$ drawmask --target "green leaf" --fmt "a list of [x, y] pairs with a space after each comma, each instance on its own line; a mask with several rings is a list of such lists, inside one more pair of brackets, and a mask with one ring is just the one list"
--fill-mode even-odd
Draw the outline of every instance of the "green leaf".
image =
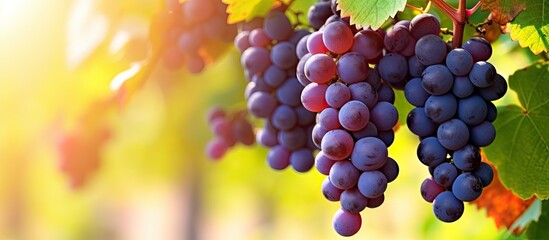
[[245, 21], [251, 20], [256, 17], [261, 17], [266, 15], [272, 7], [275, 0], [223, 0], [224, 3], [228, 5], [227, 10], [226, 10], [229, 15], [227, 21], [230, 24]]
[[497, 131], [497, 137], [493, 144], [485, 149], [488, 157], [496, 166], [499, 172], [502, 183], [520, 197], [526, 199], [534, 195], [541, 199], [549, 199], [549, 99], [547, 95], [549, 91], [549, 63], [536, 63], [526, 68], [515, 72], [509, 79], [510, 87], [517, 92], [521, 106], [511, 105], [499, 109], [498, 117], [494, 124]]
[[365, 28], [370, 27], [373, 29], [377, 29], [390, 17], [394, 17], [398, 11], [403, 11], [406, 5], [406, 0], [338, 0], [338, 7], [341, 11], [341, 16], [346, 17], [350, 16], [350, 23]]
[[525, 5], [524, 1], [520, 0], [479, 0], [482, 4], [482, 11], [490, 10], [492, 15], [492, 20], [501, 25], [504, 25], [513, 20], [519, 13], [525, 9]]
[[531, 223], [526, 232], [528, 239], [547, 239], [547, 236], [549, 236], [549, 201], [543, 201], [542, 204], [542, 212], [540, 217], [538, 221], [536, 222]]
[[543, 52], [547, 52], [549, 47], [549, 0], [528, 0], [524, 2], [526, 9], [516, 17], [514, 21], [510, 24], [511, 32], [511, 38], [516, 41], [519, 41], [520, 47], [529, 47], [532, 52], [536, 54]]

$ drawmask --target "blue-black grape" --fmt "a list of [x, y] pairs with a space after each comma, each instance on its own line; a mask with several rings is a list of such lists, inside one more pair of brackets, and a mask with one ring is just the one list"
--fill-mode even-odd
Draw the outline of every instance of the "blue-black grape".
[[454, 77], [447, 67], [443, 65], [439, 64], [437, 65], [433, 65], [426, 68], [422, 74], [422, 85], [427, 92], [433, 95], [441, 95], [446, 93], [453, 88], [452, 87], [454, 81]]
[[442, 163], [446, 161], [447, 154], [447, 150], [443, 146], [436, 137], [427, 137], [421, 141], [417, 149], [417, 155], [419, 160], [424, 164], [428, 166], [437, 166]]
[[422, 85], [421, 80], [420, 78], [413, 78], [405, 85], [404, 92], [405, 97], [409, 103], [417, 107], [423, 107], [425, 104], [425, 102], [430, 95], [428, 92], [426, 92]]
[[477, 176], [472, 173], [468, 172], [464, 172], [457, 177], [454, 182], [452, 186], [452, 192], [457, 199], [467, 202], [475, 200], [481, 195], [483, 187], [481, 179]]
[[387, 178], [382, 172], [378, 171], [366, 171], [361, 174], [359, 178], [357, 186], [360, 192], [363, 195], [368, 198], [375, 198], [381, 196], [385, 191], [387, 187]]
[[426, 116], [430, 118], [433, 122], [439, 124], [448, 120], [452, 118], [455, 114], [458, 109], [458, 103], [455, 98], [452, 94], [447, 94], [443, 95], [437, 96], [434, 95], [430, 96], [425, 103], [425, 108], [424, 106]]
[[469, 130], [465, 123], [458, 119], [455, 118], [442, 123], [439, 127], [437, 131], [437, 137], [440, 143], [444, 147], [449, 150], [457, 150], [464, 146], [469, 140]]
[[446, 43], [437, 35], [429, 34], [418, 39], [415, 50], [416, 56], [421, 64], [428, 66], [436, 64], [443, 63], [445, 59], [447, 51]]
[[456, 198], [451, 191], [444, 191], [437, 196], [433, 202], [433, 210], [436, 217], [440, 220], [444, 222], [453, 222], [459, 219], [462, 215], [464, 210], [464, 206], [463, 202]]
[[424, 108], [415, 108], [408, 114], [407, 119], [407, 125], [411, 132], [421, 137], [425, 137], [430, 136], [436, 134], [437, 126], [425, 113]]
[[433, 180], [439, 185], [445, 188], [447, 188], [451, 187], [458, 174], [458, 171], [454, 165], [450, 163], [445, 162], [435, 167], [433, 174]]
[[481, 162], [481, 160], [480, 149], [477, 147], [470, 144], [466, 145], [460, 149], [456, 150], [453, 154], [454, 165], [459, 169], [465, 171], [472, 171], [478, 168]]

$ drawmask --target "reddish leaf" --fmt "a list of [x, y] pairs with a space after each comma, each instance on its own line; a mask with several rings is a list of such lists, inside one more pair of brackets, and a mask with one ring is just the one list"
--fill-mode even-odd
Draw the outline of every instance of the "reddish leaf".
[[491, 16], [493, 21], [501, 25], [504, 25], [511, 21], [521, 12], [525, 9], [525, 5], [524, 1], [518, 0], [480, 0], [482, 4], [482, 10], [487, 12], [487, 10], [491, 11]]
[[[498, 228], [504, 227], [508, 230], [514, 222], [525, 212], [535, 199], [535, 197], [525, 200], [521, 199], [504, 186], [499, 179], [497, 171], [492, 163], [488, 161], [488, 160], [484, 154], [482, 154], [483, 161], [491, 165], [494, 170], [494, 179], [490, 185], [484, 189], [481, 197], [473, 202], [479, 208], [485, 208], [489, 217], [493, 218]], [[518, 234], [525, 229], [517, 229], [513, 233]]]

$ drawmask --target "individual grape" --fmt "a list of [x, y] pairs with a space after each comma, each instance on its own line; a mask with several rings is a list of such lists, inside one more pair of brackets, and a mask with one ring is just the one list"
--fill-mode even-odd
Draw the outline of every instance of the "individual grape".
[[411, 132], [420, 137], [425, 137], [433, 135], [436, 133], [437, 127], [427, 116], [425, 112], [424, 108], [415, 108], [408, 114], [407, 119], [407, 125]]
[[324, 136], [328, 131], [320, 126], [321, 125], [317, 124], [313, 127], [312, 134], [312, 138], [313, 142], [317, 148], [321, 149], [321, 142]]
[[208, 143], [206, 147], [206, 153], [209, 158], [217, 160], [223, 157], [227, 151], [229, 147], [223, 138], [215, 138], [209, 142]]
[[325, 45], [327, 49], [331, 52], [338, 54], [342, 54], [350, 50], [353, 44], [353, 39], [354, 35], [350, 28], [345, 23], [339, 22], [332, 22], [325, 26], [322, 37]]
[[306, 133], [304, 129], [299, 127], [296, 127], [292, 129], [287, 131], [279, 131], [278, 136], [278, 142], [283, 146], [289, 149], [290, 150], [296, 150], [301, 148], [304, 147], [307, 142], [307, 137]]
[[339, 121], [342, 127], [350, 131], [357, 131], [365, 127], [369, 121], [370, 117], [370, 113], [366, 105], [360, 101], [352, 100], [343, 105], [340, 110], [338, 115]]
[[439, 64], [437, 65], [433, 65], [426, 68], [422, 74], [422, 85], [425, 90], [429, 93], [433, 95], [442, 95], [446, 93], [451, 90], [454, 81], [454, 77], [447, 67], [443, 65]]
[[464, 122], [458, 119], [454, 118], [441, 124], [437, 131], [437, 137], [440, 143], [444, 147], [449, 150], [457, 150], [463, 147], [468, 142], [469, 138], [469, 130]]
[[411, 57], [415, 55], [415, 46], [417, 42], [413, 37], [410, 37], [409, 41], [405, 49], [399, 52], [399, 53], [404, 56], [407, 57]]
[[303, 57], [304, 56], [309, 53], [309, 50], [307, 48], [307, 41], [309, 37], [309, 35], [307, 35], [300, 39], [296, 46], [296, 57], [297, 55], [298, 59], [302, 59]]
[[352, 131], [351, 133], [354, 139], [356, 140], [367, 137], [375, 137], [379, 134], [378, 133], [376, 126], [371, 122], [369, 122], [364, 128], [357, 131]]
[[379, 90], [382, 84], [381, 79], [377, 70], [370, 68], [368, 72], [368, 75], [366, 79], [365, 78], [365, 82], [371, 85], [375, 90]]
[[485, 88], [479, 88], [477, 92], [483, 98], [487, 101], [493, 101], [499, 99], [504, 96], [507, 91], [508, 86], [506, 80], [500, 75], [498, 74], [497, 73], [493, 84], [492, 85]]
[[354, 43], [351, 49], [352, 52], [356, 52], [361, 54], [369, 61], [373, 59], [382, 54], [383, 46], [383, 38], [379, 34], [374, 31], [370, 30], [363, 30], [355, 34], [354, 39]]
[[447, 188], [451, 187], [454, 181], [458, 174], [458, 171], [454, 165], [445, 162], [435, 167], [433, 175], [433, 180], [439, 185], [445, 188]]
[[221, 108], [217, 107], [213, 107], [208, 110], [207, 117], [208, 122], [211, 123], [213, 122], [213, 120], [221, 118], [225, 118], [226, 116], [226, 112]]
[[247, 107], [249, 112], [253, 114], [254, 116], [262, 118], [266, 118], [270, 117], [270, 116], [274, 110], [277, 104], [275, 99], [269, 94], [265, 92], [264, 92], [259, 91], [254, 93], [249, 97]]
[[491, 86], [495, 81], [496, 71], [493, 65], [487, 62], [481, 61], [474, 63], [474, 64], [469, 74], [469, 78], [473, 84], [477, 87], [484, 88]]
[[366, 197], [364, 197], [356, 187], [353, 187], [342, 192], [340, 199], [341, 207], [343, 209], [346, 211], [350, 212], [359, 213], [366, 208], [368, 200]]
[[265, 47], [271, 44], [271, 39], [262, 28], [259, 28], [252, 30], [249, 35], [249, 42], [252, 46], [259, 47]]
[[444, 222], [453, 222], [459, 219], [462, 215], [464, 210], [464, 206], [463, 202], [457, 199], [451, 191], [444, 191], [438, 195], [435, 199], [433, 203], [433, 210], [436, 217], [440, 220]]
[[458, 103], [458, 108], [457, 115], [460, 120], [469, 125], [476, 125], [482, 122], [485, 118], [487, 114], [487, 106], [484, 99], [477, 95], [473, 95], [466, 98], [460, 99]]
[[487, 106], [486, 122], [487, 121], [491, 122], [495, 121], [496, 118], [498, 113], [497, 110], [497, 109], [493, 103], [491, 102], [486, 102]]
[[339, 201], [340, 199], [341, 193], [342, 195], [343, 190], [336, 187], [330, 182], [329, 177], [326, 177], [322, 183], [321, 187], [322, 191], [323, 194], [326, 199], [330, 201]]
[[430, 94], [426, 92], [422, 85], [421, 79], [419, 78], [413, 78], [405, 85], [404, 92], [405, 97], [409, 103], [417, 107], [423, 107]]
[[390, 53], [383, 56], [378, 65], [378, 70], [381, 78], [388, 82], [392, 83], [396, 83], [402, 81], [407, 75], [408, 68], [408, 64], [406, 60], [402, 55], [395, 53]]
[[430, 14], [419, 14], [412, 19], [410, 23], [409, 30], [410, 28], [410, 33], [415, 39], [419, 39], [424, 36], [430, 34], [438, 36], [440, 32], [440, 23], [437, 18]]
[[375, 90], [369, 83], [365, 82], [357, 82], [359, 83], [355, 83], [348, 86], [349, 92], [350, 90], [351, 99], [360, 101], [361, 102], [365, 104], [368, 108], [369, 109], [373, 108], [377, 103], [378, 101], [378, 94]]
[[447, 151], [439, 141], [436, 137], [427, 137], [421, 141], [417, 149], [417, 155], [419, 160], [424, 164], [431, 167], [434, 167], [446, 161]]
[[[312, 33], [308, 30], [304, 29], [300, 29], [294, 31], [291, 38], [287, 41], [293, 44], [295, 46], [297, 46], [300, 41], [304, 38], [308, 38], [306, 37]], [[305, 50], [306, 48], [306, 42], [305, 44]], [[297, 53], [297, 50], [296, 51]]]
[[397, 110], [394, 105], [387, 102], [380, 102], [370, 111], [369, 118], [370, 116], [370, 121], [374, 123], [379, 131], [386, 131], [390, 130], [395, 126], [398, 121], [398, 114]]
[[298, 60], [297, 57], [296, 52], [295, 45], [289, 42], [278, 42], [277, 44], [273, 46], [270, 52], [271, 62], [275, 65], [283, 69], [288, 69], [295, 66], [296, 65]]
[[310, 54], [324, 54], [328, 52], [329, 51], [326, 46], [323, 40], [323, 32], [314, 32], [308, 37], [307, 42], [307, 48]]
[[230, 120], [226, 118], [219, 118], [214, 120], [210, 123], [212, 130], [212, 132], [217, 136], [219, 136], [225, 139], [230, 140], [234, 139], [232, 124]]
[[367, 207], [368, 208], [376, 208], [382, 205], [385, 198], [383, 193], [381, 196], [374, 198], [368, 198]]
[[463, 44], [463, 48], [471, 54], [473, 58], [474, 62], [483, 61], [487, 61], [490, 57], [492, 53], [492, 48], [489, 42], [482, 38], [478, 37], [474, 37], [468, 40]]
[[475, 88], [475, 87], [471, 82], [467, 76], [464, 76], [460, 77], [455, 77], [453, 86], [452, 87], [452, 92], [456, 97], [461, 98], [465, 98], [469, 96], [474, 92]]
[[333, 226], [335, 230], [339, 235], [344, 236], [351, 236], [355, 234], [359, 231], [362, 223], [361, 217], [359, 213], [353, 213], [349, 212], [339, 209], [334, 216], [333, 221]]
[[254, 88], [254, 92], [260, 91], [265, 92], [271, 93], [273, 91], [273, 87], [272, 89], [268, 84], [267, 85], [262, 75], [261, 74], [257, 74], [252, 77], [252, 82], [256, 83], [255, 84]]
[[332, 166], [336, 163], [336, 161], [329, 158], [321, 151], [316, 155], [315, 161], [315, 165], [317, 169], [321, 174], [325, 175], [329, 175], [330, 170]]
[[283, 41], [289, 39], [292, 35], [293, 31], [293, 27], [290, 21], [284, 13], [275, 11], [270, 11], [265, 18], [263, 28], [265, 32], [270, 38], [274, 40]]
[[360, 176], [358, 181], [357, 186], [360, 192], [363, 195], [368, 198], [375, 198], [381, 196], [385, 191], [387, 187], [387, 178], [382, 172], [378, 171], [366, 171], [368, 172], [363, 172]]
[[379, 171], [380, 171], [386, 176], [388, 183], [392, 182], [393, 181], [396, 179], [399, 173], [399, 168], [398, 164], [393, 158], [389, 157], [388, 158], [385, 164], [381, 167]]
[[271, 148], [277, 145], [278, 145], [277, 133], [264, 128], [259, 130], [258, 131], [256, 135], [256, 141], [262, 145], [262, 146]]
[[339, 59], [337, 63], [337, 72], [340, 79], [344, 82], [348, 84], [356, 83], [363, 80], [367, 77], [369, 68], [365, 57], [359, 53], [353, 52], [349, 52], [342, 55]]
[[452, 192], [456, 198], [462, 201], [468, 202], [476, 200], [481, 194], [483, 186], [480, 178], [472, 173], [468, 172], [464, 172], [457, 177], [454, 182], [452, 186]]
[[475, 169], [472, 173], [478, 177], [479, 177], [482, 183], [483, 187], [487, 187], [492, 181], [494, 177], [494, 173], [492, 167], [488, 164], [484, 162], [481, 162], [478, 168]]
[[[191, 18], [187, 18], [185, 19], [191, 22], [189, 23], [199, 23], [207, 21], [214, 13], [215, 8], [213, 7], [214, 2], [212, 1], [187, 1], [183, 6], [183, 12], [184, 16], [194, 16]], [[200, 12], [200, 15], [195, 13]]]
[[282, 170], [289, 166], [290, 162], [290, 151], [284, 147], [280, 145], [278, 145], [272, 148], [271, 148], [267, 155], [267, 161], [269, 165], [272, 169], [278, 170]]
[[338, 161], [330, 168], [329, 178], [331, 183], [336, 187], [344, 190], [349, 189], [355, 186], [358, 180], [360, 173], [353, 165], [350, 161]]
[[264, 48], [256, 47], [250, 47], [243, 52], [241, 58], [241, 65], [248, 71], [251, 76], [255, 75], [255, 74], [263, 72], [267, 67], [271, 66], [270, 55], [269, 51]]
[[252, 126], [247, 120], [243, 118], [238, 118], [240, 119], [235, 119], [233, 122], [233, 134], [236, 140], [237, 141], [243, 144], [248, 146], [254, 144], [255, 142], [255, 137]]
[[351, 99], [351, 92], [349, 88], [344, 84], [339, 82], [337, 82], [328, 86], [325, 96], [326, 101], [330, 107], [335, 108], [340, 108]]
[[344, 130], [338, 129], [336, 130], [332, 130], [327, 132], [322, 139], [321, 144], [321, 148], [325, 155], [330, 158], [334, 160], [342, 160], [346, 158], [351, 155], [354, 146], [354, 142], [352, 138], [348, 132]]
[[315, 162], [315, 159], [311, 150], [307, 148], [306, 148], [301, 149], [296, 151], [293, 151], [290, 156], [290, 164], [294, 169], [295, 171], [300, 172], [306, 172], [310, 170], [313, 166]]
[[325, 22], [331, 15], [332, 17], [331, 3], [329, 2], [318, 2], [310, 7], [307, 14], [308, 21], [313, 29], [318, 30]]
[[378, 138], [382, 141], [383, 141], [386, 146], [387, 147], [391, 146], [394, 141], [395, 135], [394, 137], [394, 132], [393, 130], [389, 130], [387, 131], [379, 131], [378, 134], [377, 138]]
[[453, 156], [454, 164], [458, 169], [465, 171], [472, 171], [478, 168], [481, 162], [481, 159], [480, 150], [478, 147], [471, 145], [467, 144], [469, 145], [466, 145], [462, 148], [454, 152]]
[[301, 105], [301, 101], [300, 96], [304, 88], [295, 77], [291, 77], [286, 80], [286, 82], [276, 90], [276, 96], [280, 103], [288, 105], [294, 107], [300, 106]]
[[402, 25], [395, 25], [393, 28], [386, 32], [386, 34], [384, 38], [384, 43], [385, 49], [386, 49], [390, 52], [399, 52], [405, 49], [407, 46], [411, 38], [410, 34], [407, 27]]
[[309, 111], [302, 106], [297, 106], [299, 107], [295, 107], [294, 110], [296, 114], [298, 123], [298, 125], [303, 126], [312, 126], [310, 125], [314, 124], [315, 118], [315, 114]]
[[[364, 171], [370, 171], [378, 169], [382, 167], [387, 161], [388, 155], [387, 147], [384, 142], [379, 139], [375, 137], [367, 137], [365, 138], [359, 139], [356, 143], [351, 155], [351, 160], [354, 166], [358, 169]], [[370, 196], [364, 195], [368, 197]]]
[[325, 83], [331, 80], [336, 74], [336, 64], [332, 58], [327, 55], [321, 54], [315, 54], [307, 60], [304, 67], [306, 76], [311, 82], [320, 83]]
[[237, 49], [242, 53], [242, 52], [251, 46], [250, 42], [249, 41], [249, 36], [250, 32], [246, 31], [241, 31], [243, 32], [238, 33], [234, 40], [234, 44]]
[[424, 65], [428, 66], [436, 64], [443, 63], [445, 59], [447, 51], [446, 43], [437, 35], [429, 34], [418, 39], [415, 50], [416, 56], [420, 62]]
[[465, 76], [468, 74], [472, 67], [474, 62], [473, 63], [473, 58], [470, 53], [465, 50], [461, 48], [456, 48], [458, 49], [454, 49], [449, 52], [446, 58], [446, 65], [451, 72], [456, 76]]
[[444, 191], [444, 188], [436, 183], [432, 178], [426, 178], [422, 183], [420, 189], [421, 194], [424, 200], [430, 203], [432, 203], [437, 196]]
[[317, 123], [323, 128], [327, 130], [333, 130], [338, 129], [342, 126], [341, 125], [338, 118], [339, 112], [337, 109], [331, 108], [326, 108], [321, 112], [319, 113]]
[[329, 106], [324, 97], [327, 89], [329, 85], [323, 84], [311, 83], [304, 88], [301, 95], [301, 101], [304, 107], [308, 110], [312, 112], [319, 112], [328, 107]]
[[265, 71], [263, 75], [264, 81], [267, 85], [273, 88], [277, 88], [278, 87], [284, 83], [288, 77], [286, 72], [282, 69], [274, 65], [270, 65]]
[[455, 114], [458, 109], [458, 103], [453, 95], [448, 93], [443, 95], [437, 96], [433, 95], [429, 97], [425, 103], [425, 113], [433, 122], [438, 124], [446, 121], [452, 118]]
[[492, 123], [488, 122], [489, 121], [485, 121], [469, 129], [470, 133], [470, 142], [474, 145], [478, 147], [483, 147], [487, 146], [493, 142], [495, 140], [496, 132], [495, 128]]
[[378, 90], [378, 102], [382, 102], [383, 101], [388, 102], [394, 104], [395, 100], [395, 94], [391, 87], [390, 86], [386, 84], [382, 84]]
[[411, 77], [419, 78], [421, 77], [424, 70], [427, 67], [420, 62], [419, 61], [415, 55], [408, 58], [408, 71]]
[[277, 129], [282, 130], [289, 130], [296, 126], [297, 122], [297, 117], [295, 113], [291, 107], [287, 105], [279, 105], [274, 111], [271, 117], [271, 121], [272, 123]]
[[312, 82], [307, 78], [307, 77], [305, 74], [305, 65], [307, 61], [312, 55], [308, 53], [307, 52], [300, 60], [296, 68], [296, 76], [298, 80], [301, 85], [306, 86]]

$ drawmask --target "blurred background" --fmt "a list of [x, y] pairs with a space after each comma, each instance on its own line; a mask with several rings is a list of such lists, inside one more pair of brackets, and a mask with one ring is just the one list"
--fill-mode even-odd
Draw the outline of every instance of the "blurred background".
[[[147, 54], [145, 43], [151, 16], [165, 5], [161, 0], [48, 0], [0, 0], [0, 239], [110, 239], [133, 240], [160, 239], [341, 239], [332, 228], [332, 217], [340, 204], [326, 201], [319, 190], [324, 177], [315, 170], [302, 174], [289, 169], [278, 172], [270, 169], [265, 160], [266, 150], [260, 147], [236, 147], [217, 163], [206, 158], [203, 148], [212, 135], [206, 122], [206, 112], [210, 106], [216, 105], [231, 109], [244, 108], [243, 91], [246, 83], [239, 62], [239, 53], [231, 47], [201, 74], [192, 75], [183, 70], [169, 71], [159, 64], [144, 85], [124, 105], [113, 102], [109, 85], [114, 76], [130, 66], [130, 62]], [[467, 204], [464, 216], [455, 223], [447, 224], [436, 220], [431, 209], [432, 205], [424, 201], [419, 193], [419, 185], [430, 173], [416, 158], [417, 139], [405, 127], [401, 127], [389, 152], [399, 162], [401, 174], [388, 188], [385, 202], [380, 208], [364, 210], [362, 230], [351, 239], [500, 239], [509, 237], [505, 230], [498, 230], [485, 211]], [[492, 61], [500, 73], [505, 77], [532, 61], [505, 36], [496, 43]], [[59, 153], [96, 161], [84, 183], [63, 173]], [[67, 139], [73, 139], [74, 144], [62, 144]], [[498, 60], [503, 55], [514, 61]], [[512, 96], [500, 101], [514, 101]], [[304, 5], [309, 6], [313, 1], [305, 1]]]

